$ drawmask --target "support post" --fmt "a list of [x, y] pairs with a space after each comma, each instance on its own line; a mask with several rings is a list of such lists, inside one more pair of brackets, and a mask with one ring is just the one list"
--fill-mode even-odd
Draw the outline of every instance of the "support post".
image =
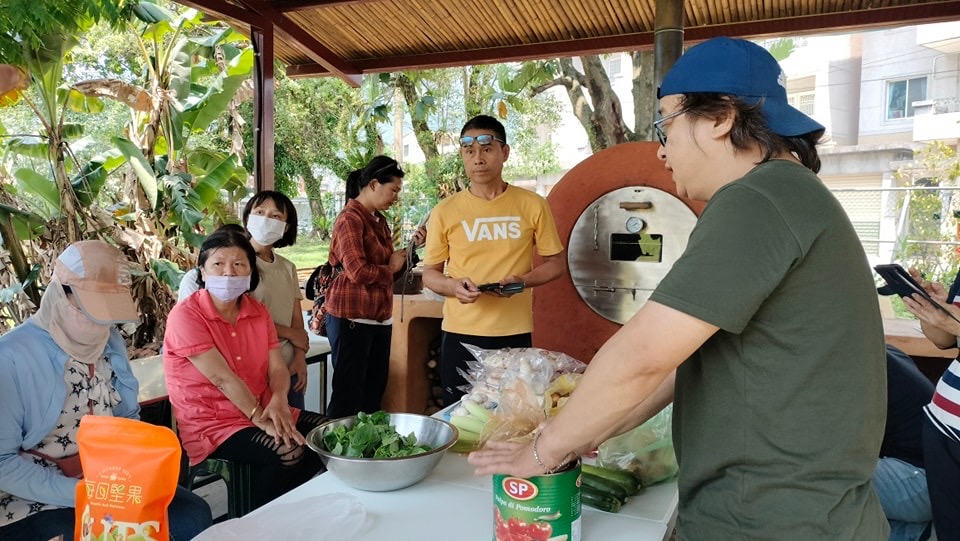
[[683, 0], [656, 0], [655, 9], [654, 52], [654, 61], [655, 89], [659, 88], [665, 75], [682, 54], [684, 33], [683, 22]]
[[274, 89], [275, 81], [274, 62], [275, 58], [274, 43], [274, 31], [272, 23], [265, 28], [251, 27], [251, 40], [254, 46], [256, 55], [254, 75], [254, 106], [253, 111], [254, 161], [255, 191], [270, 190], [274, 189], [274, 149], [275, 135], [274, 112], [275, 100]]

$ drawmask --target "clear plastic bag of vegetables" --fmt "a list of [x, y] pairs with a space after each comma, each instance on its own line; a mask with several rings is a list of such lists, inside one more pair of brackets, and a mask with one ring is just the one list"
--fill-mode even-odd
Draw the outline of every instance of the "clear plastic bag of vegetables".
[[468, 395], [475, 394], [471, 399], [492, 409], [499, 401], [497, 394], [502, 391], [504, 382], [518, 377], [526, 381], [533, 392], [542, 397], [552, 383], [559, 375], [567, 373], [582, 373], [586, 368], [586, 364], [563, 353], [537, 348], [518, 348], [484, 349], [468, 344], [462, 344], [476, 360], [468, 363], [468, 372], [460, 371], [469, 384], [460, 388]]
[[632, 472], [639, 477], [643, 486], [649, 486], [672, 478], [677, 474], [678, 468], [672, 438], [672, 405], [671, 403], [645, 423], [630, 431], [610, 439], [599, 446], [597, 460], [600, 466], [618, 468]]
[[522, 366], [524, 360], [533, 367], [546, 366], [554, 372], [548, 378], [552, 380], [555, 375], [568, 372], [584, 372], [586, 364], [564, 353], [534, 347], [489, 349], [484, 349], [468, 344], [462, 344], [483, 367], [506, 369]]
[[527, 377], [521, 376], [518, 371], [512, 371], [505, 376], [501, 385], [499, 402], [481, 436], [481, 443], [489, 440], [518, 441], [532, 438], [532, 434], [540, 424], [546, 420], [546, 413], [544, 407], [544, 398], [542, 391], [538, 393], [539, 384]]
[[[460, 371], [469, 383], [460, 389], [466, 393], [462, 399], [462, 406], [478, 405], [490, 413], [482, 416], [469, 414], [457, 408], [451, 415], [463, 435], [463, 429], [470, 428], [469, 448], [475, 448], [490, 439], [509, 440], [528, 437], [547, 416], [556, 412], [560, 399], [566, 397], [575, 387], [577, 379], [563, 375], [577, 375], [585, 370], [585, 364], [565, 354], [538, 348], [517, 348], [485, 349], [466, 344], [462, 344], [476, 359], [468, 363], [469, 372]], [[475, 417], [482, 425], [473, 419], [464, 420], [457, 416]]]

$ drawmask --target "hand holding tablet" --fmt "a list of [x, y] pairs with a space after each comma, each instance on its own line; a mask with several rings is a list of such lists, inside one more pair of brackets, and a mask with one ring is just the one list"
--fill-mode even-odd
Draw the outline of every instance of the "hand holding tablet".
[[886, 282], [889, 287], [897, 294], [901, 297], [911, 297], [915, 294], [919, 294], [924, 299], [936, 308], [949, 316], [960, 324], [960, 320], [938, 302], [930, 296], [902, 266], [898, 264], [881, 264], [874, 267], [876, 271]]

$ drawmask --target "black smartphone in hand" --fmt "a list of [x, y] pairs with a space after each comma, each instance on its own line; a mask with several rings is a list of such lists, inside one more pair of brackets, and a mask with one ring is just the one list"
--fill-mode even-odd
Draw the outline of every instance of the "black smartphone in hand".
[[495, 291], [501, 294], [511, 294], [518, 293], [524, 290], [525, 286], [524, 282], [516, 282], [502, 285], [498, 283], [488, 283], [479, 285], [478, 290], [482, 292], [491, 291]]
[[525, 286], [524, 282], [518, 282], [514, 283], [510, 283], [503, 285], [500, 289], [501, 294], [511, 294], [518, 293], [524, 290]]

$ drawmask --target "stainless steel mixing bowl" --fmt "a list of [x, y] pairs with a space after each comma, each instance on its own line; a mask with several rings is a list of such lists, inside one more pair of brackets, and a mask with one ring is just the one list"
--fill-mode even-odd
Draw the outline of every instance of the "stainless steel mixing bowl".
[[457, 429], [444, 420], [422, 415], [403, 413], [389, 413], [390, 422], [400, 435], [415, 434], [419, 443], [430, 447], [431, 451], [407, 457], [379, 459], [375, 458], [351, 458], [330, 453], [324, 445], [323, 436], [327, 431], [339, 426], [352, 427], [358, 419], [354, 416], [329, 421], [311, 430], [306, 437], [308, 446], [318, 454], [328, 470], [350, 487], [368, 491], [390, 491], [413, 485], [428, 476], [435, 468], [445, 453], [458, 439]]

